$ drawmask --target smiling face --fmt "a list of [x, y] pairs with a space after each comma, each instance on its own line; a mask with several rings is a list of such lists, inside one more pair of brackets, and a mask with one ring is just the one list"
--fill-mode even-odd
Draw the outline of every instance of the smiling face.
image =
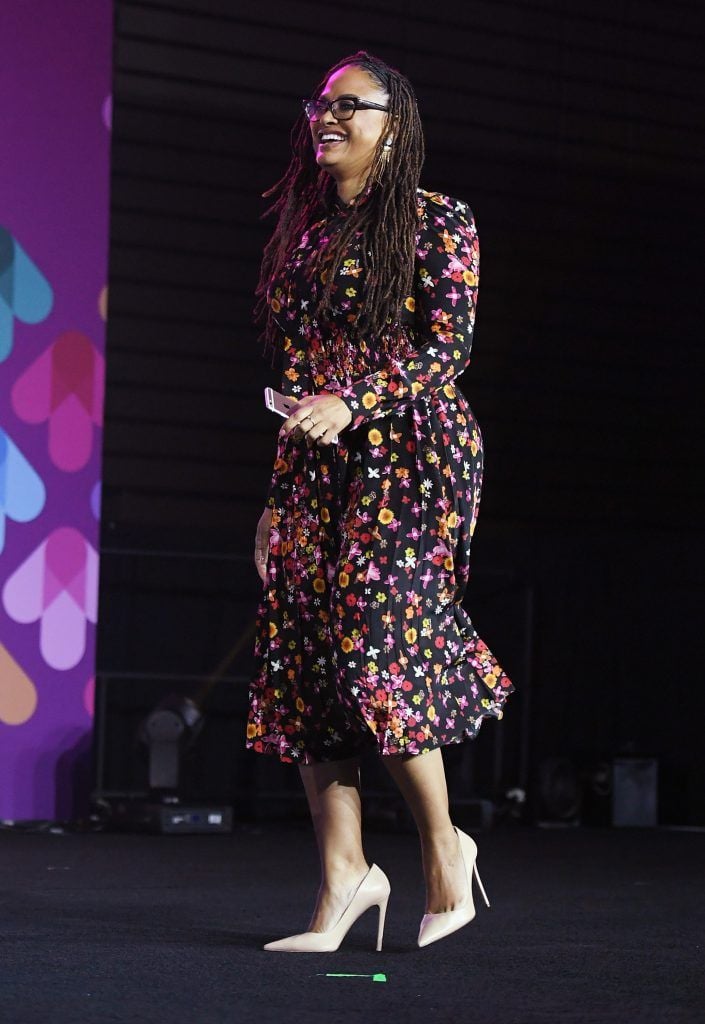
[[[378, 142], [388, 122], [388, 114], [379, 110], [361, 109], [354, 112], [352, 119], [336, 121], [329, 109], [321, 114], [320, 118], [309, 122], [316, 163], [333, 176], [340, 187], [343, 182], [356, 183], [361, 187], [367, 179]], [[389, 100], [388, 95], [366, 71], [354, 65], [348, 65], [334, 72], [327, 81], [319, 98], [331, 102], [344, 96], [354, 96], [386, 106]]]

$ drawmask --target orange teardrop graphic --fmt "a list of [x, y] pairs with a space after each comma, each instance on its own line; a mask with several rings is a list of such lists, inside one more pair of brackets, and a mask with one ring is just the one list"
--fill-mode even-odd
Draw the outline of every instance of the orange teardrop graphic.
[[33, 682], [14, 659], [6, 648], [0, 643], [0, 721], [10, 725], [22, 725], [30, 719], [36, 710], [37, 702], [37, 692]]

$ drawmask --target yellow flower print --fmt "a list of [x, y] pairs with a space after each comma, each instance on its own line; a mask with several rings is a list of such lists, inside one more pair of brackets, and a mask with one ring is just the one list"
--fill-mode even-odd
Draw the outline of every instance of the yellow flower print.
[[458, 523], [458, 517], [456, 512], [452, 511], [447, 517], [447, 524], [450, 529], [454, 529]]
[[463, 273], [463, 279], [465, 284], [472, 287], [478, 285], [478, 280], [477, 276], [473, 271], [469, 270], [465, 270]]
[[452, 571], [454, 567], [454, 562], [452, 556], [445, 556], [444, 563], [444, 568], [449, 571]]
[[366, 392], [362, 397], [362, 403], [365, 409], [372, 409], [376, 405], [378, 401], [376, 395], [372, 392]]
[[343, 637], [341, 644], [341, 648], [344, 653], [350, 653], [353, 649], [353, 644], [352, 640], [348, 637]]
[[279, 313], [281, 309], [281, 305], [279, 301], [274, 297], [271, 301], [271, 307], [274, 313]]
[[421, 382], [417, 381], [413, 381], [411, 385], [411, 391], [414, 396], [423, 390], [424, 386]]
[[252, 723], [247, 724], [247, 738], [250, 739], [254, 738], [257, 734], [257, 727]]
[[269, 637], [272, 638], [276, 636], [278, 631], [277, 627], [274, 623], [270, 622], [269, 625]]
[[376, 447], [382, 443], [383, 437], [380, 431], [375, 428], [371, 428], [368, 433], [368, 438], [371, 444]]
[[427, 716], [429, 720], [431, 720], [435, 719], [436, 715], [436, 713], [434, 705], [430, 705], [427, 712]]
[[409, 295], [404, 301], [404, 305], [407, 310], [411, 312], [415, 312], [415, 299]]
[[305, 708], [304, 700], [299, 696], [296, 700], [295, 704], [298, 711], [303, 712]]
[[356, 289], [352, 287], [348, 287], [345, 291], [346, 296], [351, 298], [355, 296], [356, 294]]
[[326, 588], [326, 584], [324, 579], [317, 577], [313, 582], [313, 588], [315, 592], [319, 593], [323, 593]]
[[394, 514], [390, 508], [384, 508], [379, 511], [378, 516], [379, 521], [384, 525], [387, 525], [392, 522], [394, 518]]
[[320, 512], [320, 517], [323, 522], [328, 523], [330, 522], [330, 513], [327, 507], [323, 506]]
[[415, 643], [417, 638], [417, 630], [413, 627], [408, 627], [404, 634], [406, 641], [410, 644]]
[[340, 587], [344, 588], [349, 585], [349, 576], [345, 571], [341, 571], [338, 578]]
[[382, 603], [387, 600], [386, 599], [386, 595], [385, 593], [380, 591], [375, 596], [377, 600], [381, 603]]

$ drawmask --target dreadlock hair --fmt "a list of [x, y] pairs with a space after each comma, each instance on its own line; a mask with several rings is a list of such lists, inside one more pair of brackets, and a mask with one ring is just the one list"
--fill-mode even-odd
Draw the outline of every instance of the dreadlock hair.
[[[357, 336], [378, 334], [399, 315], [402, 302], [412, 291], [415, 241], [418, 226], [417, 191], [424, 154], [423, 132], [414, 91], [404, 74], [363, 50], [338, 62], [322, 79], [313, 95], [320, 96], [330, 75], [346, 66], [361, 67], [389, 96], [387, 119], [375, 151], [367, 183], [370, 191], [366, 202], [352, 208], [340, 231], [332, 238], [326, 252], [327, 269], [326, 282], [314, 315], [323, 319], [331, 307], [331, 289], [346, 249], [357, 234], [360, 244], [365, 284], [364, 306], [355, 326]], [[291, 130], [292, 158], [284, 176], [262, 195], [277, 197], [263, 216], [278, 213], [278, 223], [264, 251], [256, 293], [255, 320], [263, 325], [261, 340], [274, 353], [279, 332], [267, 303], [268, 285], [280, 275], [293, 248], [310, 225], [327, 214], [336, 195], [335, 180], [315, 162], [307, 116], [303, 113]], [[394, 143], [390, 150], [383, 147], [388, 128], [393, 128]]]

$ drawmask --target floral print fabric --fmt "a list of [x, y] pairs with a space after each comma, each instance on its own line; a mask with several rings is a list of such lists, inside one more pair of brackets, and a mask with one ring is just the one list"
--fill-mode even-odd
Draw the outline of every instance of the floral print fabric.
[[351, 328], [362, 304], [363, 284], [359, 246], [351, 244], [334, 284], [332, 313], [326, 323], [318, 323], [312, 312], [326, 273], [326, 246], [351, 210], [337, 207], [304, 234], [287, 267], [286, 279], [274, 283], [269, 295], [272, 311], [283, 331], [284, 364], [281, 391], [297, 398], [323, 391], [338, 394], [353, 412], [352, 424], [340, 433], [339, 445], [311, 448], [291, 436], [279, 441], [266, 503], [272, 511], [267, 577], [257, 615], [254, 676], [251, 683], [246, 745], [302, 764], [351, 756], [370, 743], [382, 754], [417, 754], [476, 735], [485, 717], [503, 718], [503, 707], [514, 686], [474, 628], [462, 603], [469, 575], [470, 544], [477, 520], [483, 472], [482, 436], [467, 401], [453, 382], [469, 363], [479, 279], [479, 244], [473, 213], [462, 201], [420, 190], [414, 292], [406, 299], [402, 318], [378, 339], [355, 340]]

